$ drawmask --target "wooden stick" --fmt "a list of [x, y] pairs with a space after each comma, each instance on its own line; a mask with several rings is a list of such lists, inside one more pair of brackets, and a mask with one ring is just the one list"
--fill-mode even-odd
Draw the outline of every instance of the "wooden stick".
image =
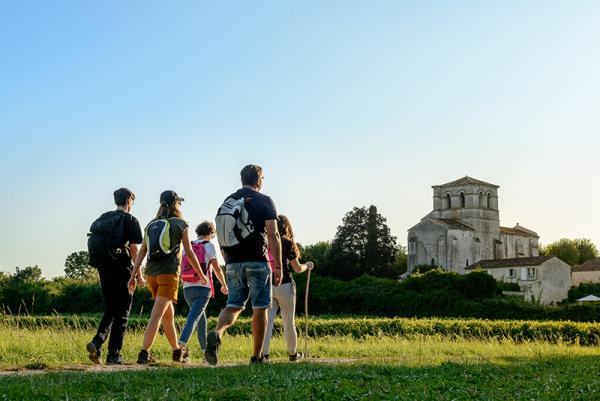
[[308, 307], [308, 300], [310, 281], [311, 274], [311, 270], [308, 270], [307, 274], [307, 278], [305, 292], [305, 348], [305, 358], [308, 358], [309, 354], [308, 353], [308, 334], [309, 336], [308, 327], [309, 320]]

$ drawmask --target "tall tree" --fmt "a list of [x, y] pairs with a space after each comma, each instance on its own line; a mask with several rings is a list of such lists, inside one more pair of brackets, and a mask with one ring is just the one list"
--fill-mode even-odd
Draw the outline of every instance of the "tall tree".
[[77, 252], [74, 252], [67, 256], [65, 263], [65, 267], [64, 271], [66, 276], [72, 278], [77, 279], [81, 279], [93, 277], [95, 271], [93, 267], [89, 266], [89, 255], [87, 251], [81, 251]]
[[599, 257], [599, 252], [595, 244], [591, 240], [582, 238], [576, 239], [571, 239], [564, 238], [549, 244], [541, 249], [541, 254], [549, 256], [555, 256], [572, 266], [580, 265], [585, 262]]
[[304, 261], [312, 261], [317, 269], [321, 269], [325, 266], [331, 247], [331, 243], [328, 241], [321, 241], [314, 244], [303, 246], [299, 244], [301, 253], [302, 255], [301, 259]]
[[342, 224], [338, 228], [332, 244], [324, 273], [346, 281], [364, 274], [379, 275], [390, 270], [389, 267], [393, 265], [399, 250], [395, 237], [391, 235], [390, 230], [386, 223], [386, 219], [378, 213], [376, 206], [371, 206], [367, 209], [355, 207], [344, 216]]

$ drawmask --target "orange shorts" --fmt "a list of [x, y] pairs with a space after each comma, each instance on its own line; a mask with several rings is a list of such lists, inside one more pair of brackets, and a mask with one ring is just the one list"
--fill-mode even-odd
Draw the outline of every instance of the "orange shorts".
[[179, 282], [179, 276], [175, 272], [170, 274], [161, 274], [154, 276], [145, 275], [145, 278], [147, 282], [147, 286], [151, 293], [153, 299], [156, 299], [157, 296], [161, 296], [169, 299], [175, 302], [177, 301], [178, 290]]

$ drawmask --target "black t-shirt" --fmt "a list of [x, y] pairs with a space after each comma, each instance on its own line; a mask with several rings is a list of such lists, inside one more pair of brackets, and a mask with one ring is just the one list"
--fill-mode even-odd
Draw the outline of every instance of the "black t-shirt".
[[267, 251], [267, 246], [268, 242], [265, 228], [266, 226], [265, 222], [269, 220], [277, 220], [277, 213], [276, 208], [271, 198], [249, 188], [242, 188], [229, 196], [238, 199], [243, 196], [246, 201], [244, 205], [254, 226], [254, 232], [237, 245], [229, 247], [223, 247], [227, 263], [252, 262], [257, 261], [264, 262], [268, 262]]
[[292, 241], [286, 238], [281, 238], [282, 250], [282, 261], [283, 265], [282, 270], [282, 280], [281, 284], [285, 284], [291, 282], [292, 280], [291, 274], [293, 269], [290, 262], [298, 257], [293, 245]]
[[142, 231], [138, 220], [132, 215], [121, 210], [113, 211], [105, 213], [114, 215], [119, 214], [123, 216], [120, 224], [123, 234], [121, 238], [120, 245], [118, 248], [121, 252], [117, 253], [117, 258], [120, 264], [129, 268], [132, 265], [130, 253], [130, 244], [141, 244], [143, 241]]

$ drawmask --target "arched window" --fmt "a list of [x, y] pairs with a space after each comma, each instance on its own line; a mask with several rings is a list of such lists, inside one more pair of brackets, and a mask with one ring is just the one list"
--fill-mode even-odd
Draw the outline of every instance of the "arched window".
[[461, 208], [465, 208], [466, 204], [465, 194], [462, 191], [460, 194], [460, 206]]
[[482, 208], [486, 208], [486, 198], [483, 192], [484, 191], [480, 191], [479, 196], [479, 207]]
[[451, 198], [450, 194], [446, 194], [444, 198], [444, 203], [445, 209], [451, 209]]
[[487, 195], [487, 206], [485, 206], [489, 209], [493, 208], [492, 207], [492, 195], [493, 194], [489, 193]]

